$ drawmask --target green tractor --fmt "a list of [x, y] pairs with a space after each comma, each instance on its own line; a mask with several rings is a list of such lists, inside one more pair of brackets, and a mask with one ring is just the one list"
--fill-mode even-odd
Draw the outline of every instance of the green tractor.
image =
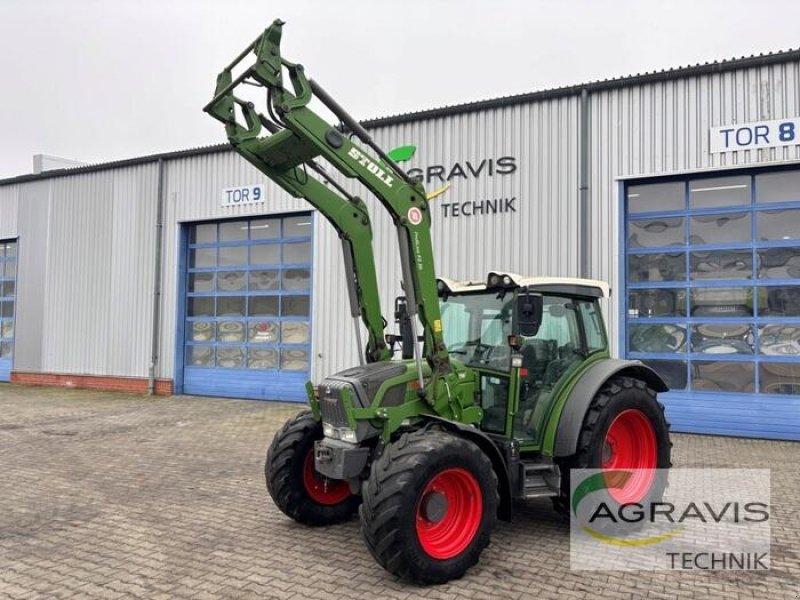
[[[638, 502], [661, 492], [653, 469], [670, 467], [671, 446], [668, 427], [657, 393], [668, 390], [662, 378], [641, 362], [610, 359], [599, 301], [610, 294], [606, 283], [591, 280], [521, 276], [498, 270], [477, 281], [455, 281], [436, 277], [431, 240], [431, 214], [423, 185], [395, 163], [372, 139], [367, 131], [296, 64], [280, 57], [281, 21], [276, 21], [219, 74], [214, 97], [204, 110], [223, 123], [233, 148], [290, 194], [307, 200], [329, 221], [341, 238], [349, 297], [361, 364], [307, 386], [309, 409], [288, 420], [269, 446], [265, 467], [268, 492], [280, 510], [296, 521], [317, 527], [342, 522], [358, 512], [365, 544], [378, 563], [393, 574], [421, 584], [441, 583], [461, 576], [480, 559], [497, 519], [512, 520], [514, 499], [551, 497], [557, 510], [566, 510], [571, 468], [628, 469], [635, 473], [621, 486], [608, 490], [616, 503]], [[390, 214], [397, 229], [405, 295], [394, 304], [401, 333], [387, 336], [379, 299], [371, 224], [365, 203], [329, 174], [333, 170], [364, 185]], [[267, 115], [236, 93], [242, 83], [267, 88]], [[340, 121], [335, 127], [309, 108], [312, 99], [322, 102]], [[256, 61], [234, 77], [233, 70], [252, 52]], [[402, 359], [393, 359], [396, 348], [402, 347]], [[362, 340], [362, 323], [368, 335]]]

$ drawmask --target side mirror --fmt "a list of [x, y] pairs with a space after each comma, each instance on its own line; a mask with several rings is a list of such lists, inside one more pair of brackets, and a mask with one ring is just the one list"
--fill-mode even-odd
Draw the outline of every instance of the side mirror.
[[525, 337], [532, 337], [536, 335], [541, 325], [543, 312], [543, 297], [540, 295], [535, 295], [526, 291], [518, 294], [515, 308], [517, 325], [519, 334]]

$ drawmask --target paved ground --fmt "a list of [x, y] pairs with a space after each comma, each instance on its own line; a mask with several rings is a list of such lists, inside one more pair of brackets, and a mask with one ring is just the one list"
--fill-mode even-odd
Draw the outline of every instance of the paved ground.
[[620, 598], [800, 598], [800, 467], [800, 444], [675, 435], [675, 466], [750, 466], [772, 468], [773, 532], [772, 570], [768, 573], [569, 572], [568, 526], [556, 519], [546, 501], [526, 504], [515, 526], [499, 525], [480, 565], [459, 582], [423, 589], [396, 581], [373, 562], [361, 543], [356, 521], [323, 530], [297, 526], [278, 512], [267, 498], [262, 473], [264, 451], [276, 428], [299, 407], [295, 405], [186, 397], [155, 399], [129, 395], [2, 385], [0, 391], [0, 597], [300, 598], [566, 598], [601, 597]]

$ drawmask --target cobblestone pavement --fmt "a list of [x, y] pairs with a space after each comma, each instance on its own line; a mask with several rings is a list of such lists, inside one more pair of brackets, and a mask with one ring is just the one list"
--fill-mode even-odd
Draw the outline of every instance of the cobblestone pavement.
[[797, 498], [800, 493], [800, 444], [675, 435], [675, 466], [747, 466], [772, 468], [773, 533], [772, 571], [765, 572], [570, 572], [568, 526], [555, 516], [547, 501], [524, 504], [514, 525], [499, 524], [480, 564], [459, 581], [426, 589], [404, 584], [381, 570], [362, 545], [356, 521], [323, 529], [304, 528], [286, 518], [268, 501], [263, 480], [263, 455], [275, 429], [300, 407], [286, 404], [190, 397], [150, 398], [132, 395], [1, 385], [0, 398], [0, 596], [12, 598], [94, 597], [199, 598], [447, 598], [711, 598], [798, 598], [800, 594], [800, 515]]

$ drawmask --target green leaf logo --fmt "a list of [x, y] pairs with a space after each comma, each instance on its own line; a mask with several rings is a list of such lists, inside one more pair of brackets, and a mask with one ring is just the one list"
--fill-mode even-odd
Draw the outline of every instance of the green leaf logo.
[[414, 155], [416, 151], [416, 146], [410, 145], [402, 146], [390, 150], [387, 154], [393, 161], [398, 162], [404, 162], [410, 160]]

